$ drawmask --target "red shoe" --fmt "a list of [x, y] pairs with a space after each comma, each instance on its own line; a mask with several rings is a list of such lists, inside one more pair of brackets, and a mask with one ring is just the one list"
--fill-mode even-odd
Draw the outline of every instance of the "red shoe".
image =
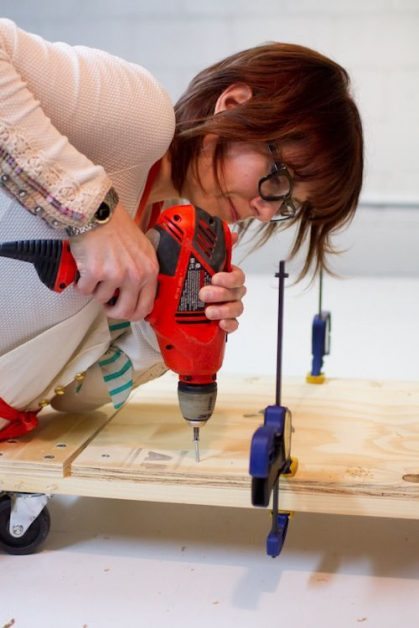
[[40, 410], [32, 411], [21, 411], [14, 408], [8, 404], [0, 397], [0, 418], [10, 421], [9, 424], [5, 425], [0, 431], [0, 441], [6, 440], [19, 437], [35, 429], [38, 425], [37, 415]]

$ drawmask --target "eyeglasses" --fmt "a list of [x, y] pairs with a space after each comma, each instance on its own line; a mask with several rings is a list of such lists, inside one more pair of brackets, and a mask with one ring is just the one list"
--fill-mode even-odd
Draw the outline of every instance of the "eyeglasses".
[[291, 175], [285, 165], [275, 160], [275, 148], [273, 144], [267, 144], [273, 160], [273, 165], [270, 173], [259, 180], [258, 187], [259, 194], [262, 199], [268, 202], [281, 202], [275, 216], [271, 220], [271, 222], [278, 222], [288, 220], [292, 218], [303, 208], [303, 204], [292, 198], [292, 194], [294, 183]]

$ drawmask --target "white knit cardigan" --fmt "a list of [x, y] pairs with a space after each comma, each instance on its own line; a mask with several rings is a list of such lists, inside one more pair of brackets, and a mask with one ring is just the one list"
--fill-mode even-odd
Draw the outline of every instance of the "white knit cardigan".
[[[23, 31], [6, 18], [0, 21], [0, 241], [42, 238], [66, 238], [64, 226], [87, 223], [110, 188], [114, 187], [128, 212], [134, 216], [150, 167], [167, 149], [174, 133], [174, 112], [168, 95], [147, 71], [138, 66], [99, 50], [62, 43], [50, 43], [37, 36]], [[51, 397], [56, 386], [66, 386], [78, 372], [85, 370], [103, 355], [111, 342], [108, 323], [101, 306], [70, 288], [58, 295], [47, 289], [40, 281], [31, 265], [0, 257], [0, 396], [17, 408], [36, 409], [41, 399]]]

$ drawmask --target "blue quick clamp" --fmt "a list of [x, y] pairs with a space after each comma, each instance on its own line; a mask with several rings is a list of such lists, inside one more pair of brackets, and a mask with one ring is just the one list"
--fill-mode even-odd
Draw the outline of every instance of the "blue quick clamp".
[[279, 493], [279, 477], [283, 474], [289, 474], [291, 469], [290, 449], [291, 441], [291, 414], [288, 409], [282, 406], [273, 405], [266, 407], [264, 415], [264, 425], [258, 428], [253, 435], [250, 451], [250, 461], [249, 472], [252, 477], [251, 488], [251, 500], [253, 506], [262, 507], [268, 507], [272, 495], [273, 499], [272, 516], [272, 527], [266, 542], [266, 550], [268, 555], [274, 557], [279, 555], [283, 547], [288, 527], [289, 513], [280, 513], [278, 509]]
[[318, 313], [314, 316], [312, 324], [312, 365], [310, 373], [307, 375], [306, 380], [309, 383], [320, 384], [325, 381], [325, 376], [322, 371], [324, 360], [324, 356], [330, 354], [331, 336], [331, 312], [322, 310], [323, 274], [320, 270], [319, 281], [319, 308]]
[[292, 475], [296, 466], [292, 464], [291, 455], [291, 436], [292, 432], [291, 413], [288, 408], [281, 405], [281, 376], [283, 321], [284, 280], [288, 276], [285, 272], [285, 263], [281, 261], [279, 267], [279, 272], [275, 276], [279, 278], [278, 315], [277, 357], [276, 382], [276, 404], [267, 406], [264, 412], [264, 424], [255, 431], [251, 442], [249, 472], [252, 478], [251, 485], [251, 501], [253, 506], [264, 507], [269, 506], [271, 495], [273, 504], [272, 517], [272, 527], [266, 541], [266, 550], [268, 555], [274, 557], [279, 555], [283, 547], [288, 527], [290, 513], [280, 512], [278, 507], [279, 497], [279, 479], [281, 475]]

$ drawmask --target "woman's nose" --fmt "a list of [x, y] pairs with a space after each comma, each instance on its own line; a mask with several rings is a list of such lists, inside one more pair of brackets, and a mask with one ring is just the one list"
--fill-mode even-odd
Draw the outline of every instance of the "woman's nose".
[[272, 219], [275, 214], [277, 210], [277, 203], [266, 201], [259, 196], [252, 200], [250, 204], [252, 209], [254, 213], [254, 218], [263, 222], [268, 222]]

